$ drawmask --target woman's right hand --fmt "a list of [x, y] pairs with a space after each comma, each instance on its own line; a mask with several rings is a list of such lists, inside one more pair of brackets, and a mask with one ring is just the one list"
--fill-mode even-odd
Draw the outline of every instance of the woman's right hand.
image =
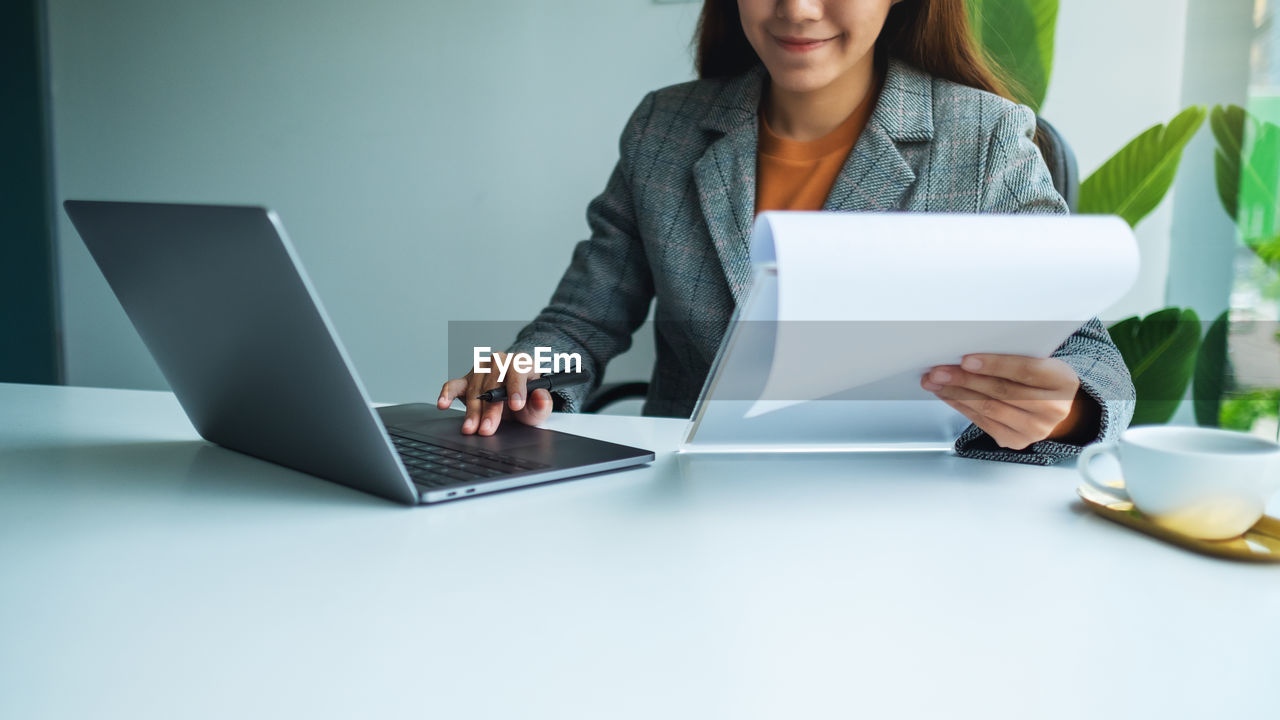
[[[526, 385], [528, 381], [539, 377], [537, 372], [520, 373], [510, 366], [502, 383], [498, 382], [497, 362], [490, 362], [488, 373], [477, 373], [474, 369], [465, 376], [447, 381], [443, 386], [437, 404], [440, 410], [448, 409], [455, 398], [461, 398], [466, 406], [466, 414], [460, 431], [464, 434], [476, 434], [487, 436], [494, 434], [504, 418], [510, 417], [529, 425], [538, 425], [548, 418], [552, 410], [552, 397], [547, 389], [535, 389], [531, 394], [527, 392]], [[508, 396], [506, 400], [490, 402], [479, 399], [479, 394], [500, 386], [505, 386]], [[501, 358], [505, 363], [507, 353], [493, 352], [494, 360]]]

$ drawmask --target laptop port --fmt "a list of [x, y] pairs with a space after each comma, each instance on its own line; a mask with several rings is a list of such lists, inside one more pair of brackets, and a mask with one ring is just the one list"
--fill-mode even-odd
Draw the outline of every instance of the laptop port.
[[452, 497], [456, 495], [457, 494], [456, 491], [454, 492], [449, 492], [447, 495], [447, 497]]
[[469, 488], [471, 489], [467, 489], [466, 492], [468, 494], [475, 492], [475, 488]]

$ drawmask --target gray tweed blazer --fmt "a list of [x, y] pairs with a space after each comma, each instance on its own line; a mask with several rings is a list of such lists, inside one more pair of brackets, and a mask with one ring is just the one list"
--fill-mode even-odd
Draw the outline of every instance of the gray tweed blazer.
[[[732, 315], [750, 280], [749, 235], [754, 216], [758, 108], [767, 74], [762, 64], [744, 74], [731, 78], [686, 82], [649, 93], [634, 111], [620, 138], [620, 158], [603, 192], [588, 205], [587, 220], [593, 236], [579, 243], [550, 304], [519, 334], [511, 349], [528, 351], [537, 344], [583, 355], [583, 369], [596, 377], [591, 384], [557, 391], [560, 409], [575, 411], [598, 383], [607, 362], [630, 346], [632, 334], [645, 320], [653, 300], [657, 354], [644, 414], [689, 417]], [[1034, 141], [1033, 111], [992, 94], [930, 76], [903, 62], [890, 60], [878, 104], [840, 172], [825, 205], [825, 210], [984, 213], [1066, 213]], [[1110, 438], [1128, 426], [1136, 398], [1130, 374], [1104, 327], [1095, 319], [1084, 325], [1054, 353], [1076, 369], [1084, 389], [1103, 408], [1100, 437]], [[1080, 447], [1046, 440], [1018, 452], [999, 448], [990, 436], [972, 424], [956, 441], [958, 455], [1047, 465], [1077, 454]]]

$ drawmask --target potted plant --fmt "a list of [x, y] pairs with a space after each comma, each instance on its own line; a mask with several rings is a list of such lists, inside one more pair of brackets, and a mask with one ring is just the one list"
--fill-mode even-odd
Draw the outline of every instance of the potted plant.
[[[1079, 213], [1116, 214], [1134, 228], [1158, 206], [1173, 184], [1184, 149], [1208, 117], [1217, 142], [1215, 172], [1222, 206], [1233, 219], [1243, 217], [1241, 199], [1268, 209], [1248, 230], [1241, 226], [1244, 242], [1273, 270], [1280, 270], [1280, 236], [1275, 215], [1276, 178], [1280, 171], [1280, 128], [1251, 119], [1240, 107], [1215, 107], [1210, 115], [1203, 106], [1191, 106], [1165, 124], [1155, 124], [1131, 140], [1080, 184]], [[1163, 423], [1171, 420], [1194, 377], [1193, 400], [1198, 424], [1242, 428], [1261, 412], [1276, 413], [1280, 390], [1261, 390], [1232, 396], [1232, 375], [1227, 356], [1228, 312], [1218, 316], [1201, 339], [1201, 322], [1191, 308], [1166, 307], [1143, 317], [1129, 317], [1108, 328], [1133, 377], [1138, 399], [1132, 424]], [[1005, 72], [1015, 98], [1039, 112], [1051, 78], [1058, 0], [972, 0], [968, 5], [971, 22], [980, 45]]]

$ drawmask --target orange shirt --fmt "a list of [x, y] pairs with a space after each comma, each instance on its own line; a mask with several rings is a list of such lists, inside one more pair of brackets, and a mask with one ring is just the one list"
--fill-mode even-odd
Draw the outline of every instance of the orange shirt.
[[821, 210], [845, 160], [864, 128], [874, 108], [878, 92], [872, 91], [844, 122], [825, 136], [811, 141], [799, 141], [777, 136], [768, 125], [762, 106], [760, 110], [757, 165], [756, 213], [767, 210]]

